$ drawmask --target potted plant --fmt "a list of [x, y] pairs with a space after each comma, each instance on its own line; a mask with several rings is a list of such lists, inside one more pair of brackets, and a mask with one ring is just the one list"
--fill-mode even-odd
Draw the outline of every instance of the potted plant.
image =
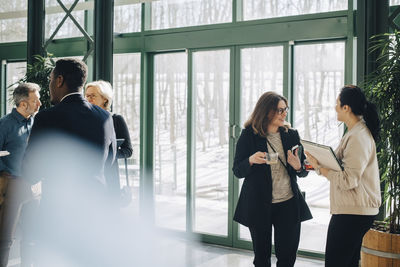
[[379, 54], [377, 61], [381, 62], [375, 72], [368, 76], [364, 84], [365, 93], [376, 106], [380, 115], [381, 123], [380, 139], [377, 143], [377, 154], [381, 178], [384, 185], [383, 197], [386, 213], [385, 218], [383, 222], [376, 222], [376, 229], [371, 229], [364, 237], [362, 252], [362, 266], [398, 266], [400, 263], [400, 33], [396, 31], [392, 34], [384, 34], [372, 37], [373, 46], [371, 48], [371, 53], [378, 52]]
[[42, 104], [41, 109], [47, 108], [51, 106], [50, 100], [49, 87], [49, 76], [55, 65], [55, 62], [53, 58], [52, 54], [48, 54], [46, 58], [39, 55], [35, 55], [34, 58], [35, 59], [33, 64], [28, 64], [25, 76], [15, 83], [9, 86], [10, 87], [16, 84], [24, 82], [30, 82], [38, 84], [41, 88], [40, 93], [40, 100]]

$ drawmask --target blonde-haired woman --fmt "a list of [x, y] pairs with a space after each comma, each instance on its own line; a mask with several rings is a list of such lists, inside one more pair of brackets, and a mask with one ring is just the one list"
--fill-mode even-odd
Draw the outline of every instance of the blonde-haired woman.
[[[85, 97], [90, 103], [98, 106], [110, 112], [113, 98], [113, 93], [112, 88], [110, 83], [105, 81], [99, 80], [87, 84], [85, 88]], [[117, 154], [117, 158], [129, 158], [132, 154], [132, 147], [128, 128], [126, 122], [122, 116], [117, 114], [112, 115], [116, 137], [118, 139], [125, 139], [118, 147]], [[107, 172], [106, 178], [112, 195], [117, 199], [120, 199], [121, 194], [118, 163], [116, 159], [112, 167], [111, 173]]]
[[[289, 107], [286, 98], [273, 92], [266, 92], [259, 99], [252, 113], [245, 126], [237, 143], [233, 167], [234, 174], [239, 178], [244, 178], [243, 184], [234, 217], [235, 221], [249, 228], [251, 235], [255, 257], [253, 263], [257, 267], [271, 266], [272, 225], [274, 229], [275, 252], [277, 259], [277, 266], [294, 266], [299, 243], [301, 222], [313, 218], [297, 184], [297, 177], [305, 177], [308, 173], [304, 167], [305, 154], [297, 149], [292, 153], [291, 148], [301, 146], [298, 132], [288, 126], [285, 120]], [[276, 152], [279, 156], [279, 162], [267, 164], [266, 153]]]

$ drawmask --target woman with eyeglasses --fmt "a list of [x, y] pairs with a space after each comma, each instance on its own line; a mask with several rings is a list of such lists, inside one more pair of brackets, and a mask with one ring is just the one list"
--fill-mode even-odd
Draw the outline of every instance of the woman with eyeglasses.
[[[119, 158], [127, 158], [131, 157], [133, 151], [129, 131], [127, 125], [124, 119], [121, 115], [117, 114], [112, 115], [113, 120], [114, 128], [117, 139], [123, 139], [122, 143], [118, 145], [116, 157], [117, 158], [114, 162], [111, 170], [106, 170], [106, 179], [109, 186], [110, 191], [115, 201], [119, 202], [124, 201], [125, 195], [124, 197], [123, 192], [120, 187], [119, 170], [117, 159]], [[98, 106], [110, 112], [113, 98], [113, 94], [111, 84], [105, 81], [100, 80], [89, 83], [85, 86], [85, 97], [90, 103]]]
[[[274, 238], [275, 252], [277, 259], [277, 266], [294, 266], [299, 243], [301, 222], [312, 218], [311, 213], [301, 193], [297, 183], [297, 177], [304, 177], [308, 174], [303, 164], [305, 156], [301, 149], [295, 149], [292, 153], [292, 148], [301, 146], [298, 132], [290, 127], [285, 121], [289, 109], [288, 102], [286, 98], [273, 92], [266, 92], [259, 99], [250, 117], [245, 124], [240, 137], [237, 143], [233, 167], [233, 171], [236, 177], [244, 179], [234, 217], [235, 221], [249, 228], [253, 244], [254, 256], [253, 264], [257, 267], [271, 266], [272, 226], [274, 227]], [[278, 153], [278, 160], [274, 161], [268, 160], [269, 154]]]
[[336, 156], [342, 163], [343, 171], [335, 171], [327, 168], [321, 167], [316, 159], [306, 152], [308, 160], [315, 170], [317, 174], [325, 176], [330, 181], [330, 211], [332, 215], [328, 229], [325, 256], [325, 267], [348, 267], [359, 266], [360, 252], [363, 237], [372, 225], [375, 217], [378, 213], [381, 204], [380, 183], [375, 141], [379, 138], [379, 118], [374, 104], [368, 101], [360, 88], [352, 85], [345, 85], [336, 100], [336, 111], [338, 121], [344, 122], [347, 127], [347, 132], [342, 138], [338, 147], [335, 151]]

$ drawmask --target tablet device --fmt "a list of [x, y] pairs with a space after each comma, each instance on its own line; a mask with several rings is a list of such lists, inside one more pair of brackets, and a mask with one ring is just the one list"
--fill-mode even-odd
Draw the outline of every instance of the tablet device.
[[337, 158], [332, 148], [329, 146], [324, 145], [305, 140], [301, 140], [301, 144], [303, 145], [305, 151], [308, 151], [312, 156], [316, 158], [321, 166], [327, 168], [331, 169], [335, 171], [342, 171], [343, 167], [341, 166], [341, 162]]

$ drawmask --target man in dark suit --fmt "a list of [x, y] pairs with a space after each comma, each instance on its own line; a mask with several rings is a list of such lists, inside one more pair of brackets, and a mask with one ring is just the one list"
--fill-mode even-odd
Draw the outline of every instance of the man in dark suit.
[[95, 262], [101, 260], [100, 254], [105, 252], [92, 243], [100, 238], [107, 227], [109, 196], [104, 176], [104, 169], [111, 165], [115, 158], [116, 144], [112, 118], [108, 112], [90, 103], [84, 99], [81, 92], [87, 76], [87, 66], [82, 61], [74, 59], [61, 59], [56, 62], [55, 67], [50, 76], [50, 97], [53, 107], [42, 111], [37, 114], [30, 136], [23, 166], [25, 175], [32, 184], [42, 180], [42, 194], [38, 218], [35, 229], [38, 234], [40, 250], [38, 254], [40, 266], [99, 266], [105, 263]]

